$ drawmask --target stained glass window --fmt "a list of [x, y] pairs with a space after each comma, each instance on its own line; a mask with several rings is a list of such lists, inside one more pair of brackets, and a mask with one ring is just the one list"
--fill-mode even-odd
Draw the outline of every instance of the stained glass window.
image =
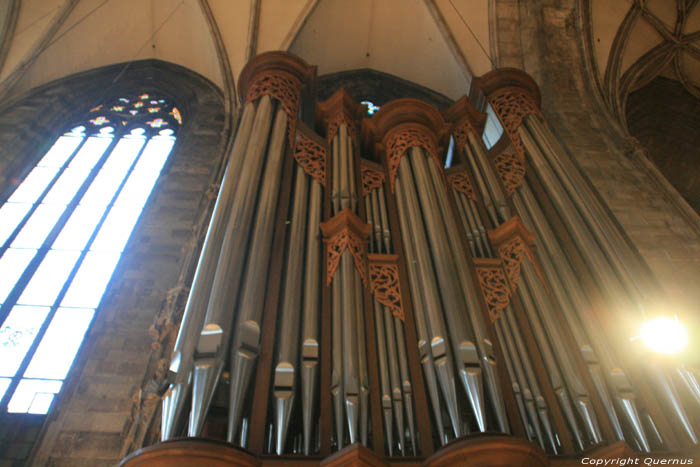
[[370, 116], [374, 114], [380, 107], [375, 105], [370, 101], [362, 101], [361, 104], [363, 104], [368, 107], [367, 108], [367, 112]]
[[59, 391], [84, 338], [123, 251], [175, 142], [177, 130], [182, 123], [181, 113], [169, 100], [153, 94], [141, 93], [119, 97], [92, 107], [85, 119], [70, 125], [0, 207], [0, 366], [0, 412], [46, 414]]

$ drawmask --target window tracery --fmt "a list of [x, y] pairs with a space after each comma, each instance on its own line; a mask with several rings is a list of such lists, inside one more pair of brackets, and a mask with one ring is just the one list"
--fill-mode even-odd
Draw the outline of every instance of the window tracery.
[[69, 126], [0, 208], [0, 325], [0, 412], [46, 414], [60, 390], [133, 229], [172, 149], [183, 115], [166, 97], [141, 93], [121, 96], [94, 106], [84, 118]]

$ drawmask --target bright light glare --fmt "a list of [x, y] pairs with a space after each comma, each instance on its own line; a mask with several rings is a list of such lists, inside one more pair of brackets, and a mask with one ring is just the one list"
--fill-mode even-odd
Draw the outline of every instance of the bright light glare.
[[657, 317], [642, 324], [639, 335], [646, 346], [653, 351], [664, 354], [674, 354], [680, 352], [688, 343], [688, 336], [686, 330], [677, 318], [661, 317]]

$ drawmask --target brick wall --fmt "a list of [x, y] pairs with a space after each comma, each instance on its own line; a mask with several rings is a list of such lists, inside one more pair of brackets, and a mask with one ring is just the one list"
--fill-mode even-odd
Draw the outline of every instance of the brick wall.
[[697, 212], [700, 212], [700, 172], [697, 167], [700, 162], [700, 100], [691, 95], [678, 81], [662, 77], [658, 77], [645, 86], [629, 95], [627, 102], [627, 118], [630, 134], [639, 140], [648, 152], [649, 157], [665, 176]]
[[[40, 436], [41, 441], [32, 454], [33, 465], [97, 466], [118, 464], [134, 396], [142, 384], [148, 363], [153, 340], [148, 331], [169, 290], [176, 286], [184, 249], [191, 238], [194, 224], [199, 219], [203, 196], [220, 164], [225, 136], [222, 131], [224, 120], [223, 100], [218, 89], [203, 78], [185, 69], [161, 62], [148, 61], [134, 63], [109, 92], [115, 94], [143, 89], [168, 94], [182, 111], [184, 123], [168, 163], [155, 187], [117, 267], [92, 325], [61, 392], [47, 417], [15, 417], [8, 423], [0, 419], [0, 466], [23, 465], [35, 439]], [[6, 182], [20, 177], [43, 153], [43, 149], [76, 110], [84, 110], [104, 98], [104, 83], [109, 83], [124, 66], [113, 66], [66, 78], [38, 89], [5, 110], [0, 119], [0, 142], [16, 140], [20, 147], [4, 146], [1, 172]]]

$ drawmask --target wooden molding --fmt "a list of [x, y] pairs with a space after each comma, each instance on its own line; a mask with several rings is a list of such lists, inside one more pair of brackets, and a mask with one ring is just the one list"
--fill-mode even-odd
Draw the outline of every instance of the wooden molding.
[[193, 466], [220, 467], [228, 466], [249, 467], [257, 467], [261, 465], [260, 461], [254, 456], [242, 449], [235, 447], [228, 443], [206, 439], [193, 438], [168, 441], [138, 450], [122, 460], [119, 467], [189, 467]]
[[286, 52], [276, 51], [262, 53], [249, 60], [240, 73], [238, 81], [238, 91], [241, 102], [244, 103], [250, 86], [256, 79], [259, 75], [277, 72], [283, 72], [291, 75], [304, 85], [308, 84], [316, 75], [316, 67], [310, 65], [300, 58], [295, 55]]
[[365, 112], [365, 108], [352, 97], [345, 88], [341, 88], [336, 91], [325, 101], [316, 104], [316, 120], [326, 131], [326, 138], [329, 144], [330, 144], [337, 133], [341, 124], [345, 123], [347, 128], [348, 134], [353, 140], [358, 148], [357, 134], [360, 121]]
[[390, 465], [373, 452], [359, 443], [355, 443], [337, 452], [320, 462], [320, 467], [387, 467]]
[[498, 68], [476, 78], [474, 84], [483, 91], [489, 101], [496, 92], [504, 88], [519, 88], [528, 94], [536, 104], [537, 108], [541, 108], [541, 94], [538, 85], [532, 77], [523, 71], [515, 68]]
[[366, 271], [367, 267], [366, 244], [371, 231], [371, 226], [365, 223], [350, 209], [346, 208], [327, 221], [320, 224], [324, 242], [327, 244], [326, 262], [327, 266], [327, 284], [331, 283], [334, 274], [340, 264], [340, 260], [346, 248], [350, 251], [362, 280], [363, 284], [367, 285]]
[[494, 436], [481, 434], [473, 437], [462, 438], [449, 443], [425, 461], [424, 466], [458, 467], [499, 466], [542, 467], [546, 467], [550, 465], [548, 457], [538, 446], [524, 439], [499, 435]]
[[421, 125], [435, 135], [438, 148], [438, 153], [442, 154], [449, 143], [449, 135], [450, 125], [446, 123], [441, 113], [433, 106], [419, 99], [407, 98], [401, 98], [386, 103], [370, 118], [363, 119], [361, 133], [362, 141], [366, 148], [374, 148], [377, 154], [384, 151], [384, 140], [387, 133], [399, 125], [408, 123]]
[[472, 132], [479, 137], [483, 132], [486, 120], [486, 114], [479, 112], [465, 95], [454, 104], [447, 109], [441, 111], [442, 114], [446, 121], [453, 123], [452, 133], [459, 149], [467, 143], [467, 135]]

